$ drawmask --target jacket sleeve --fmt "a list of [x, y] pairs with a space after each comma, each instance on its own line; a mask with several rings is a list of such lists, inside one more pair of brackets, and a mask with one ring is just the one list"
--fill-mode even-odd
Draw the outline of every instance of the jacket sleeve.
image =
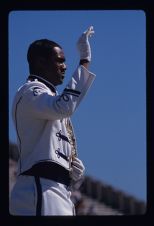
[[74, 73], [71, 79], [68, 84], [63, 91], [61, 95], [54, 96], [45, 89], [41, 87], [34, 87], [34, 86], [28, 89], [27, 90], [24, 94], [23, 98], [24, 104], [27, 110], [36, 117], [39, 118], [50, 120], [54, 120], [61, 119], [71, 116], [87, 92], [95, 78], [95, 75], [87, 70], [84, 66], [79, 66]]

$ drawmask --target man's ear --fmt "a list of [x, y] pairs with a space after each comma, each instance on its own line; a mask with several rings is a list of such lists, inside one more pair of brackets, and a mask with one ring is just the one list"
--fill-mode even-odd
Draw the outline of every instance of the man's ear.
[[35, 63], [37, 70], [41, 71], [44, 70], [45, 70], [47, 62], [47, 60], [45, 58], [38, 56], [35, 62]]
[[43, 66], [45, 65], [46, 61], [46, 59], [42, 57], [38, 56], [40, 57], [37, 57], [37, 64]]

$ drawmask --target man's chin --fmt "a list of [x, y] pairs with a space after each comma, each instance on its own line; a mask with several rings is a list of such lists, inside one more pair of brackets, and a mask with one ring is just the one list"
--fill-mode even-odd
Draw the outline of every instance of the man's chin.
[[64, 74], [59, 74], [58, 77], [56, 84], [56, 86], [62, 84], [64, 80], [65, 77]]
[[64, 74], [61, 74], [61, 79], [64, 80], [65, 76]]
[[60, 81], [63, 83], [65, 77], [63, 73], [60, 77]]

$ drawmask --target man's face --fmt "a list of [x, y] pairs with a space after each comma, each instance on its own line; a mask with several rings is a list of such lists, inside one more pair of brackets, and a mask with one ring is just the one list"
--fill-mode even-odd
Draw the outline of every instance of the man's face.
[[58, 47], [54, 47], [53, 50], [53, 52], [51, 58], [47, 60], [47, 62], [45, 64], [46, 77], [45, 78], [54, 85], [56, 86], [63, 83], [64, 78], [65, 76], [66, 66], [64, 62], [65, 62], [65, 58], [64, 53], [62, 49]]

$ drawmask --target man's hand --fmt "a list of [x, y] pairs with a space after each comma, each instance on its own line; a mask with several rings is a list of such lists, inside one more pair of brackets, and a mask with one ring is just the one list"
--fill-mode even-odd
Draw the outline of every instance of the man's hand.
[[94, 26], [91, 26], [82, 34], [77, 43], [77, 47], [79, 51], [80, 56], [80, 60], [87, 60], [89, 63], [91, 60], [91, 50], [89, 41], [89, 37], [91, 37], [94, 32], [93, 27]]
[[71, 178], [75, 181], [77, 181], [81, 179], [84, 173], [85, 169], [85, 168], [82, 162], [79, 158], [75, 157], [74, 156], [72, 163]]

